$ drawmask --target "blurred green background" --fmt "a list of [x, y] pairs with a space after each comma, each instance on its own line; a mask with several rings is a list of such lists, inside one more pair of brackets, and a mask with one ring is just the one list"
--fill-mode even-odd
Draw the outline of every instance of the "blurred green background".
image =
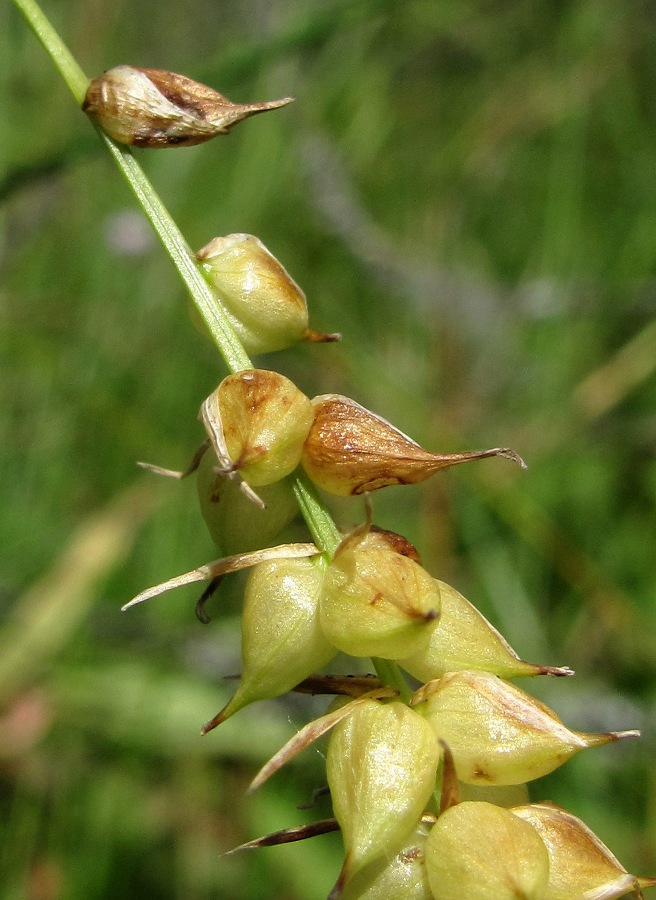
[[[235, 230], [257, 234], [306, 289], [314, 329], [343, 331], [342, 344], [301, 348], [257, 361], [288, 374], [308, 393], [348, 393], [436, 452], [510, 445], [529, 462], [526, 474], [501, 459], [460, 467], [417, 487], [390, 489], [374, 497], [375, 521], [412, 539], [430, 572], [454, 584], [488, 615], [525, 659], [576, 668], [577, 678], [529, 685], [578, 730], [643, 729], [643, 739], [582, 754], [532, 788], [533, 799], [551, 798], [587, 820], [631, 871], [656, 873], [656, 518], [656, 7], [645, 0], [405, 0], [236, 0], [145, 3], [48, 0], [43, 6], [90, 77], [120, 62], [167, 68], [205, 81], [239, 102], [295, 95], [293, 106], [242, 124], [229, 136], [196, 148], [136, 154], [193, 247]], [[121, 615], [119, 606], [144, 587], [215, 558], [197, 509], [193, 483], [161, 482], [135, 468], [138, 458], [181, 469], [203, 437], [196, 410], [225, 373], [218, 355], [190, 324], [183, 288], [117, 172], [46, 55], [10, 2], [0, 5], [0, 470], [0, 882], [3, 898], [38, 900], [265, 898], [308, 900], [325, 897], [341, 866], [339, 836], [224, 858], [221, 853], [260, 834], [330, 815], [327, 804], [299, 812], [324, 777], [321, 750], [310, 750], [251, 798], [243, 794], [257, 767], [323, 704], [303, 697], [254, 706], [203, 739], [199, 727], [224, 704], [239, 663], [239, 579], [213, 604], [214, 622], [202, 627], [193, 616], [196, 589], [183, 590]], [[342, 528], [363, 520], [362, 502], [354, 499], [332, 505]]]

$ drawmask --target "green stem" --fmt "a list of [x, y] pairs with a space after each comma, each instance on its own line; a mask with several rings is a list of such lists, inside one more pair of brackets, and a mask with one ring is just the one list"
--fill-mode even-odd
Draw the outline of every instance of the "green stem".
[[412, 692], [401, 670], [397, 664], [389, 660], [374, 657], [372, 660], [376, 673], [384, 686], [392, 688], [399, 692], [399, 698], [404, 702], [408, 703], [412, 696]]
[[49, 54], [72, 93], [77, 103], [81, 106], [86, 93], [89, 81], [77, 62], [49, 21], [34, 0], [12, 0], [18, 8]]
[[164, 247], [177, 269], [192, 299], [204, 321], [229, 370], [235, 372], [252, 369], [253, 365], [206, 281], [179, 229], [129, 149], [118, 145], [99, 129], [97, 129]]
[[331, 558], [343, 538], [318, 495], [314, 486], [305, 473], [300, 468], [293, 482], [294, 492], [303, 516], [317, 546]]

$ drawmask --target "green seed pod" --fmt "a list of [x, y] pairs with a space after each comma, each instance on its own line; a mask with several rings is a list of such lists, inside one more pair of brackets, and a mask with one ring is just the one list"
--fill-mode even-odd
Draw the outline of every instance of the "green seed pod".
[[291, 484], [285, 479], [259, 488], [258, 493], [264, 503], [264, 508], [255, 505], [247, 499], [236, 482], [216, 473], [219, 465], [216, 455], [210, 447], [203, 456], [198, 467], [196, 481], [201, 513], [213, 540], [225, 556], [270, 546], [283, 530], [298, 514], [298, 507]]
[[610, 900], [656, 885], [656, 878], [640, 878], [630, 875], [598, 837], [580, 820], [565, 810], [550, 803], [525, 804], [512, 810], [515, 815], [527, 822], [537, 831], [547, 848], [550, 860], [548, 885], [543, 900]]
[[450, 808], [440, 816], [428, 836], [425, 849], [428, 878], [435, 898], [443, 900], [544, 900], [549, 874], [549, 855], [542, 839], [534, 828], [508, 810], [483, 802], [463, 802]]
[[299, 559], [280, 559], [262, 563], [254, 567], [249, 574], [245, 592], [242, 622], [242, 674], [238, 690], [223, 710], [203, 728], [203, 733], [207, 732], [250, 703], [279, 696], [290, 690], [298, 683], [328, 663], [335, 655], [335, 648], [328, 643], [321, 630], [318, 618], [318, 600], [323, 574], [321, 564], [303, 558]]
[[308, 312], [305, 294], [280, 263], [256, 236], [238, 233], [213, 239], [196, 254], [202, 269], [217, 295], [231, 323], [248, 353], [256, 354], [281, 350], [301, 341], [322, 342], [339, 340], [339, 334], [323, 334], [310, 330], [308, 323]]
[[470, 602], [450, 585], [436, 580], [441, 598], [440, 626], [432, 631], [429, 645], [408, 658], [399, 660], [399, 664], [419, 681], [424, 682], [439, 678], [446, 673], [464, 670], [481, 670], [490, 672], [505, 678], [545, 674], [558, 675], [572, 675], [571, 669], [535, 665], [522, 661], [502, 636]]
[[452, 753], [458, 777], [462, 782], [504, 785], [518, 784], [530, 781], [554, 770], [573, 754], [583, 749], [638, 735], [638, 732], [615, 732], [600, 734], [587, 734], [568, 730], [553, 711], [525, 692], [493, 675], [485, 672], [464, 671], [449, 674], [424, 686], [415, 695], [415, 703], [424, 703], [425, 714], [439, 738], [445, 741]]
[[248, 370], [227, 376], [220, 384], [215, 393], [227, 454], [232, 463], [231, 467], [249, 484], [255, 486], [266, 485], [281, 480], [299, 465], [303, 444], [311, 424], [312, 412], [310, 400], [288, 379], [276, 372], [256, 369]]
[[438, 741], [424, 718], [399, 701], [383, 704], [373, 700], [366, 700], [332, 730], [329, 742], [326, 765], [334, 812], [341, 828], [346, 853], [343, 867], [334, 897], [362, 867], [381, 857], [391, 858], [396, 854], [416, 828], [434, 787], [440, 752]]
[[317, 486], [329, 493], [341, 496], [358, 495], [392, 485], [421, 483], [440, 469], [460, 463], [495, 456], [507, 457], [524, 466], [523, 461], [511, 450], [504, 448], [444, 455], [427, 452], [414, 441], [385, 420], [348, 398], [338, 395], [331, 394], [315, 397], [312, 402], [314, 407], [314, 418], [303, 452], [302, 464], [309, 476]]
[[111, 69], [90, 83], [82, 108], [93, 119], [116, 141], [137, 147], [156, 148], [195, 145], [227, 132], [240, 121], [255, 114], [278, 108], [292, 102], [292, 98], [253, 104], [235, 104], [211, 88], [178, 74], [162, 70], [121, 65]]
[[425, 863], [425, 845], [429, 827], [422, 823], [408, 839], [392, 860], [382, 857], [361, 869], [347, 884], [342, 895], [342, 900], [433, 900], [433, 895], [430, 889]]
[[399, 547], [407, 543], [398, 535], [372, 530], [364, 535], [358, 531], [342, 542], [326, 572], [320, 603], [321, 624], [328, 639], [340, 650], [354, 656], [378, 656], [388, 659], [405, 657], [427, 645], [433, 629], [437, 626], [440, 608], [440, 595], [434, 580], [413, 558], [399, 551]]

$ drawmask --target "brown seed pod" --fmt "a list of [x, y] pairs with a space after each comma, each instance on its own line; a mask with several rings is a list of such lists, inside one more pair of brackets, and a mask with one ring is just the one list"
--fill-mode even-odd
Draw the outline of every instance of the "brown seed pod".
[[163, 70], [120, 65], [109, 70], [91, 82], [81, 108], [117, 142], [139, 147], [156, 148], [194, 145], [228, 132], [236, 123], [255, 114], [284, 106], [291, 102], [292, 98], [252, 104], [235, 104], [211, 88], [181, 75]]
[[427, 479], [439, 469], [460, 463], [495, 456], [510, 458], [524, 467], [522, 459], [510, 449], [502, 448], [443, 455], [430, 453], [384, 419], [376, 415], [349, 398], [333, 394], [313, 398], [314, 420], [304, 447], [302, 463], [307, 473], [318, 486], [329, 493], [342, 496], [356, 495], [377, 490], [386, 486], [418, 483]]

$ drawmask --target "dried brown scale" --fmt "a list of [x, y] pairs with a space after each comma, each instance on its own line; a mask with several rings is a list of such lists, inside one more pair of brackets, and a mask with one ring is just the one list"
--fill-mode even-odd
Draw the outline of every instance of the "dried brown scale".
[[327, 675], [314, 675], [305, 679], [293, 688], [294, 692], [313, 694], [333, 694], [354, 697], [358, 697], [382, 685], [380, 681], [376, 675], [353, 676], [349, 675]]
[[371, 525], [370, 530], [381, 536], [392, 550], [401, 555], [409, 558], [421, 565], [421, 561], [419, 553], [412, 543], [403, 536], [397, 533]]
[[469, 461], [498, 456], [509, 458], [523, 466], [522, 459], [509, 448], [495, 448], [483, 451], [472, 451], [454, 454], [431, 454], [390, 423], [348, 398], [330, 393], [313, 398], [314, 420], [303, 450], [302, 464], [309, 475], [318, 486], [327, 492], [342, 496], [357, 495], [378, 490], [387, 486], [421, 483], [442, 468]]
[[81, 108], [118, 142], [144, 148], [163, 148], [175, 146], [190, 146], [204, 142], [220, 134], [225, 134], [238, 122], [253, 115], [283, 106], [291, 102], [291, 98], [252, 104], [233, 103], [215, 90], [182, 75], [164, 70], [123, 65], [112, 68], [91, 82]]

